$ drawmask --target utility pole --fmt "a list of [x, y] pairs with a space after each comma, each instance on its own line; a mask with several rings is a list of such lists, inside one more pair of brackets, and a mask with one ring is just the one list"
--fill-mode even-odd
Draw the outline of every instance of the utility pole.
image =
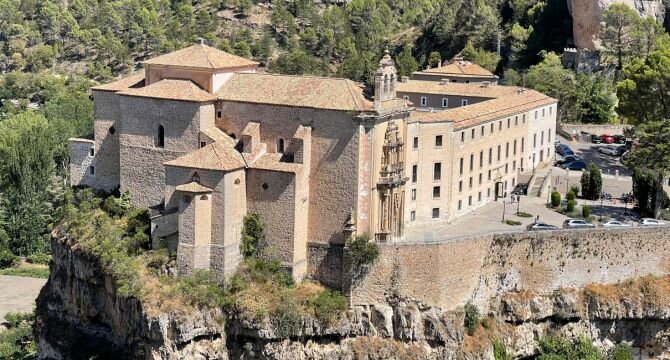
[[497, 32], [497, 54], [500, 58], [501, 54], [501, 42], [500, 29], [498, 29]]

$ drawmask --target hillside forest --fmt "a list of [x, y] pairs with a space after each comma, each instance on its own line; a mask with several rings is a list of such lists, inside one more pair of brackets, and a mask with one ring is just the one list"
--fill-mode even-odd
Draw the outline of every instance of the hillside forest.
[[577, 73], [561, 66], [560, 53], [571, 43], [572, 25], [565, 0], [353, 0], [345, 4], [325, 4], [317, 1], [187, 0], [0, 0], [0, 160], [0, 255], [26, 255], [48, 251], [48, 233], [62, 217], [62, 208], [68, 197], [68, 138], [92, 133], [93, 107], [88, 88], [135, 71], [145, 59], [199, 42], [200, 37], [209, 45], [260, 62], [269, 72], [344, 77], [370, 85], [380, 57], [386, 47], [393, 53], [400, 76], [429, 66], [434, 67], [458, 54], [498, 74], [504, 84], [532, 87], [560, 100], [560, 121], [591, 123], [624, 122], [668, 127], [657, 121], [670, 118], [665, 99], [670, 83], [670, 38], [655, 20], [642, 18], [632, 9], [616, 4], [606, 11], [602, 27], [602, 68], [592, 73]]

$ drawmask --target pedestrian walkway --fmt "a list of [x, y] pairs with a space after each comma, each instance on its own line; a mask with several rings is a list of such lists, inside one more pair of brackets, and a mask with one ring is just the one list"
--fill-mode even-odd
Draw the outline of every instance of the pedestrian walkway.
[[0, 322], [4, 321], [5, 315], [9, 312], [31, 312], [35, 306], [35, 301], [41, 289], [48, 279], [0, 275]]

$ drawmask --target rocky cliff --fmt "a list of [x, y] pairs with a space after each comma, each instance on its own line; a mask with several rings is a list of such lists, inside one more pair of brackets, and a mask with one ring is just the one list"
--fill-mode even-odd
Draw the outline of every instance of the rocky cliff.
[[666, 5], [663, 0], [567, 0], [569, 9], [573, 19], [573, 34], [575, 45], [581, 49], [597, 50], [600, 45], [598, 37], [599, 27], [602, 20], [602, 14], [612, 3], [623, 3], [634, 9], [641, 15], [645, 17], [650, 16], [655, 18], [663, 24], [666, 11]]
[[333, 324], [325, 325], [315, 318], [303, 317], [289, 336], [280, 337], [271, 319], [245, 320], [233, 312], [225, 313], [219, 309], [201, 309], [187, 313], [148, 314], [140, 301], [119, 296], [111, 278], [100, 271], [99, 260], [73, 247], [63, 240], [54, 240], [52, 245], [53, 257], [50, 279], [38, 298], [37, 317], [35, 333], [40, 358], [67, 359], [110, 358], [165, 359], [393, 359], [493, 359], [492, 340], [501, 340], [516, 359], [531, 356], [537, 352], [539, 340], [543, 335], [554, 333], [569, 337], [588, 336], [600, 347], [607, 348], [618, 342], [628, 342], [642, 352], [658, 354], [670, 347], [670, 278], [649, 277], [614, 285], [589, 285], [581, 289], [561, 289], [548, 294], [512, 292], [493, 298], [485, 308], [480, 309], [486, 317], [473, 335], [466, 334], [464, 327], [464, 312], [460, 310], [444, 312], [437, 308], [408, 303], [376, 304], [355, 307], [340, 315]]

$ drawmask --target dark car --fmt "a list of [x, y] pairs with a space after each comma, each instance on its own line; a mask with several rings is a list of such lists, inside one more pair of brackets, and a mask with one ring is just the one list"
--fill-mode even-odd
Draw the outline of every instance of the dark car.
[[616, 144], [626, 144], [626, 137], [623, 135], [614, 135], [613, 137], [615, 141]]
[[526, 195], [527, 193], [527, 184], [517, 184], [512, 191], [512, 194], [517, 195]]
[[584, 170], [587, 166], [585, 162], [580, 160], [576, 161], [574, 161], [563, 165], [561, 166], [563, 169], [574, 170]]
[[582, 160], [582, 159], [575, 155], [567, 155], [561, 159], [556, 161], [555, 164], [555, 166], [559, 166], [570, 163], [570, 162]]
[[601, 138], [597, 135], [593, 134], [592, 136], [591, 134], [591, 142], [595, 144], [600, 144], [602, 142]]
[[564, 144], [561, 144], [556, 146], [556, 153], [562, 156], [570, 155], [574, 155], [574, 153], [570, 147]]

